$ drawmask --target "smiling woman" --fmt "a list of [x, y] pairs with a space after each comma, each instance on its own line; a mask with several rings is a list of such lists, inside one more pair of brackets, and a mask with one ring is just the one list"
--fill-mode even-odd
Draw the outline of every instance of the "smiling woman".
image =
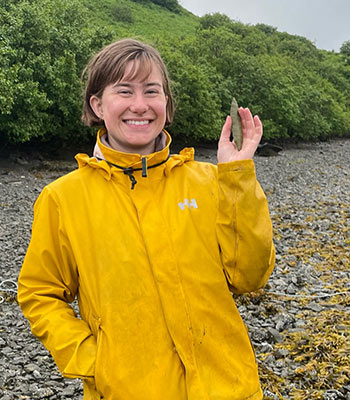
[[166, 116], [166, 126], [172, 122], [174, 114], [174, 103], [172, 94], [170, 88], [170, 83], [168, 73], [163, 61], [157, 50], [146, 44], [132, 40], [122, 40], [108, 45], [92, 58], [83, 72], [82, 77], [87, 76], [85, 89], [83, 111], [82, 118], [83, 122], [89, 126], [99, 126], [103, 125], [103, 120], [99, 118], [91, 107], [90, 98], [94, 96], [101, 98], [106, 87], [110, 85], [116, 85], [123, 80], [126, 85], [137, 78], [140, 82], [144, 82], [154, 70], [158, 70], [161, 76], [161, 84], [165, 95], [167, 99]]
[[[126, 39], [111, 44], [95, 56], [88, 66], [83, 119], [89, 126], [100, 125], [93, 155], [77, 154], [78, 169], [48, 185], [35, 203], [32, 236], [19, 279], [18, 298], [24, 314], [30, 321], [33, 332], [50, 351], [63, 375], [68, 378], [81, 378], [84, 382], [84, 400], [153, 400], [262, 399], [255, 357], [246, 329], [233, 300], [229, 288], [236, 293], [256, 290], [265, 284], [274, 266], [274, 247], [272, 241], [272, 228], [266, 199], [256, 179], [253, 156], [262, 135], [262, 126], [258, 116], [253, 117], [248, 109], [239, 108], [244, 142], [240, 151], [230, 139], [231, 121], [229, 115], [223, 125], [218, 151], [219, 166], [195, 161], [193, 149], [185, 148], [178, 154], [170, 155], [171, 136], [163, 127], [171, 122], [174, 108], [166, 69], [156, 49], [137, 41]], [[77, 318], [69, 304], [77, 295], [81, 318]]]
[[[155, 63], [150, 63], [151, 70], [145, 75], [144, 70], [140, 61], [129, 61], [126, 67], [125, 76], [118, 82], [106, 86], [101, 97], [94, 95], [90, 97], [90, 105], [94, 112], [104, 123], [108, 133], [108, 139], [110, 146], [116, 150], [128, 153], [137, 153], [143, 155], [151, 154], [155, 148], [155, 141], [161, 132], [166, 122], [166, 109], [168, 97], [164, 94], [162, 75], [158, 67]], [[137, 75], [130, 73], [134, 69], [139, 72]], [[135, 75], [133, 79], [127, 77]]]

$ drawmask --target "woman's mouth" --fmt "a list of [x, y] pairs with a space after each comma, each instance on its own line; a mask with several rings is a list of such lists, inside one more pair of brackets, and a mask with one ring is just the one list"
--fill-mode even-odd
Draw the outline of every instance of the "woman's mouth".
[[151, 120], [125, 120], [125, 123], [128, 125], [140, 126], [144, 126], [150, 124]]

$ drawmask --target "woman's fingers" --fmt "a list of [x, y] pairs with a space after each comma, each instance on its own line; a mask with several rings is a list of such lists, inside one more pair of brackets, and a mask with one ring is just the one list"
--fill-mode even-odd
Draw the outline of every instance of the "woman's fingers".
[[222, 142], [229, 142], [230, 140], [231, 130], [231, 126], [232, 122], [230, 116], [227, 116], [226, 120], [222, 128], [222, 129], [219, 141]]

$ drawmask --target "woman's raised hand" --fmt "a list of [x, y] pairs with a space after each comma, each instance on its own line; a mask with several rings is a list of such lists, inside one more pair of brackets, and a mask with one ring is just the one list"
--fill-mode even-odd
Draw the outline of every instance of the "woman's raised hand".
[[227, 116], [226, 120], [223, 126], [218, 144], [218, 150], [217, 155], [218, 163], [223, 163], [247, 159], [252, 159], [259, 144], [263, 133], [262, 123], [257, 115], [253, 117], [249, 109], [240, 107], [238, 111], [241, 117], [243, 141], [241, 150], [239, 152], [234, 142], [235, 141], [230, 141], [231, 127], [231, 117]]

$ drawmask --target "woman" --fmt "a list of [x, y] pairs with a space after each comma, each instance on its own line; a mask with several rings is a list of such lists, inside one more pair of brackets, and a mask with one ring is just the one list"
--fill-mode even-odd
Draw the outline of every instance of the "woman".
[[[83, 378], [85, 399], [140, 400], [211, 400], [262, 399], [254, 353], [247, 332], [230, 293], [242, 293], [258, 289], [266, 283], [274, 264], [274, 251], [271, 226], [266, 199], [256, 179], [252, 157], [262, 136], [262, 126], [258, 117], [253, 117], [248, 109], [240, 109], [244, 138], [241, 152], [230, 139], [230, 116], [223, 126], [218, 149], [218, 166], [194, 161], [193, 149], [185, 149], [177, 155], [169, 156], [170, 136], [163, 127], [172, 122], [174, 108], [167, 70], [156, 49], [138, 41], [126, 39], [108, 45], [92, 59], [85, 72], [87, 77], [82, 121], [91, 126], [100, 125], [93, 157], [82, 154], [76, 156], [79, 168], [45, 187], [35, 204], [32, 237], [19, 279], [19, 303], [35, 334], [49, 350], [64, 376], [70, 378]], [[81, 319], [76, 316], [69, 304], [78, 296]]]

